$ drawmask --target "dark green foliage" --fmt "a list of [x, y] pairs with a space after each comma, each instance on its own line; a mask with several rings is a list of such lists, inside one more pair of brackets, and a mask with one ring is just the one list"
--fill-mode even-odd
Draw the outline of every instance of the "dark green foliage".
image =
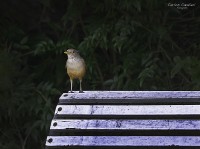
[[[88, 90], [200, 90], [200, 26], [199, 5], [183, 10], [168, 6], [169, 1], [165, 0], [97, 0], [60, 0], [56, 1], [50, 0], [23, 0], [19, 1], [11, 0], [1, 2], [0, 9], [0, 98], [1, 102], [0, 107], [0, 148], [4, 149], [36, 149], [44, 148], [45, 141], [56, 104], [61, 93], [66, 92], [70, 87], [70, 83], [66, 74], [65, 66], [65, 62], [67, 58], [63, 53], [67, 48], [75, 48], [80, 50], [81, 55], [85, 58], [87, 66], [87, 73], [83, 83], [83, 89]], [[78, 91], [78, 80], [75, 84], [74, 89]]]

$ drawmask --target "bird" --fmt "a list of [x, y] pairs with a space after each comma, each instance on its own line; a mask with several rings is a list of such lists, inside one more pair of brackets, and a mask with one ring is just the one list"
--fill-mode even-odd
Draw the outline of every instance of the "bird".
[[69, 49], [65, 51], [64, 54], [67, 54], [68, 58], [66, 62], [66, 66], [65, 66], [67, 70], [67, 73], [70, 79], [71, 88], [70, 92], [73, 93], [73, 89], [72, 91], [73, 85], [73, 80], [75, 79], [79, 79], [80, 84], [80, 88], [79, 93], [83, 93], [82, 86], [82, 80], [86, 72], [86, 67], [84, 59], [79, 55], [79, 51], [74, 49]]

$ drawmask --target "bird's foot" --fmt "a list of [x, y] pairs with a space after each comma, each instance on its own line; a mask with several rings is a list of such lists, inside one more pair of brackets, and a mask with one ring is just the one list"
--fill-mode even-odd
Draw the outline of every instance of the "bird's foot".
[[73, 91], [69, 91], [69, 93], [75, 93]]
[[80, 93], [84, 93], [81, 89], [79, 92]]

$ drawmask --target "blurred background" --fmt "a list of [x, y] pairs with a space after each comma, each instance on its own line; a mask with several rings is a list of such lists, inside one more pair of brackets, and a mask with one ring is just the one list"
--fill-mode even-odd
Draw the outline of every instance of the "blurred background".
[[[200, 18], [199, 14], [200, 10], [198, 3], [190, 1], [190, 3], [196, 5], [182, 8], [176, 8], [170, 4], [182, 4], [182, 1], [164, 0], [72, 0], [6, 0], [1, 2], [0, 7], [0, 116], [0, 149], [43, 149], [50, 124], [59, 97], [63, 92], [67, 92], [70, 88], [69, 78], [66, 73], [65, 64], [67, 57], [63, 52], [69, 48], [75, 48], [79, 50], [87, 65], [87, 74], [83, 81], [83, 90], [129, 90], [133, 91], [142, 90], [200, 90]], [[74, 85], [74, 90], [79, 90], [79, 83], [77, 80]]]

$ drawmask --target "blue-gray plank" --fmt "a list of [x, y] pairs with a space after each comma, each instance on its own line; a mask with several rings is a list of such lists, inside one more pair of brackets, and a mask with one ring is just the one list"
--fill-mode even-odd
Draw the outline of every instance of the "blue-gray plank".
[[150, 105], [152, 106], [148, 105], [58, 105], [55, 112], [56, 115], [196, 115], [200, 114], [200, 105]]
[[77, 92], [73, 93], [63, 93], [61, 97], [60, 96], [60, 100], [67, 99], [148, 99], [163, 98], [167, 99], [176, 98], [200, 98], [200, 91], [84, 91], [84, 93], [81, 93], [81, 94]]
[[190, 136], [48, 136], [46, 145], [49, 146], [169, 146], [173, 145], [180, 146], [200, 146], [200, 137]]
[[122, 119], [116, 120], [105, 120], [99, 119], [89, 120], [69, 119], [57, 119], [59, 120], [53, 119], [51, 125], [51, 129], [57, 130], [68, 129], [88, 130], [93, 129], [93, 130], [97, 129], [122, 130], [133, 130], [131, 129], [138, 130], [200, 130], [200, 120], [126, 120]]

